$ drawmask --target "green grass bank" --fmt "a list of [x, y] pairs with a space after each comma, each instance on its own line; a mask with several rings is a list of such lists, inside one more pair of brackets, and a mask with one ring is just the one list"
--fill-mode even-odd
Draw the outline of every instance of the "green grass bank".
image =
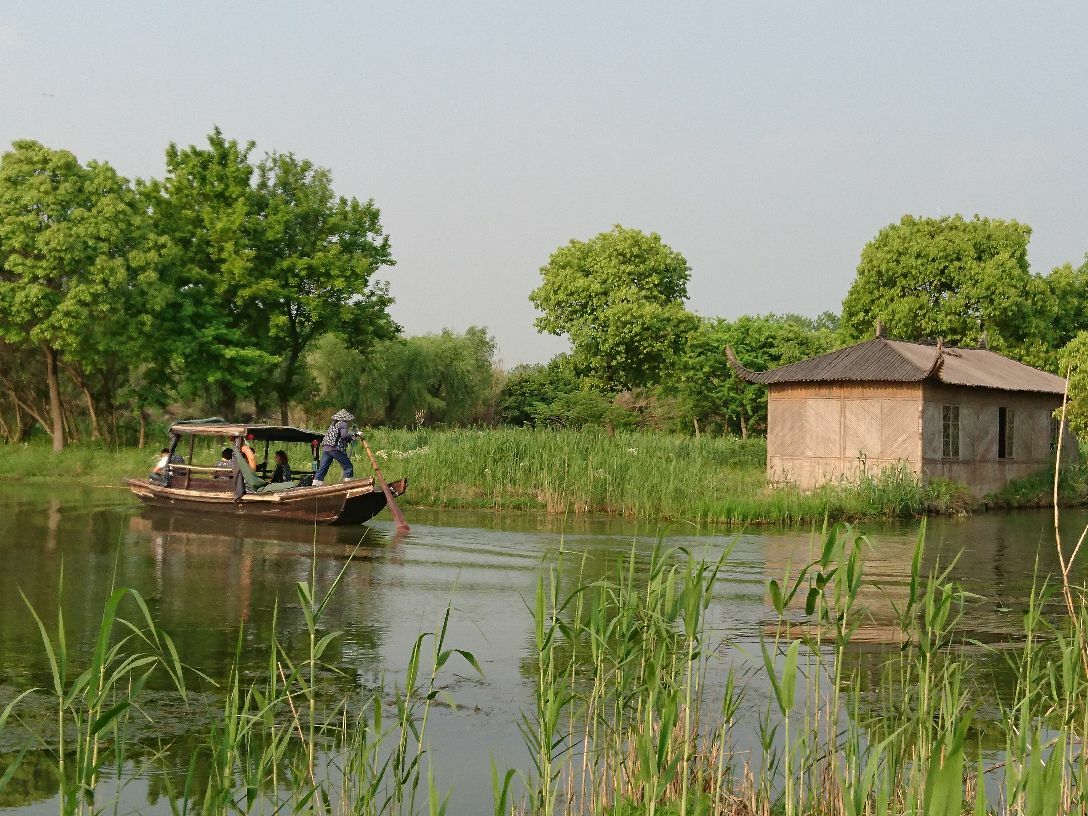
[[[500, 428], [481, 430], [370, 430], [367, 436], [388, 479], [408, 475], [411, 485], [403, 504], [444, 508], [538, 511], [553, 513], [597, 513], [703, 524], [809, 523], [826, 518], [850, 520], [915, 517], [923, 514], [964, 512], [976, 505], [961, 487], [944, 481], [923, 485], [907, 473], [889, 472], [855, 486], [833, 485], [811, 492], [765, 484], [765, 440], [716, 437], [694, 438], [646, 432], [607, 434], [590, 431], [561, 431]], [[118, 486], [124, 476], [145, 474], [157, 457], [158, 441], [144, 450], [76, 445], [56, 455], [43, 442], [0, 447], [0, 479], [50, 483], [72, 478], [89, 485]], [[1021, 489], [1009, 491], [1001, 506], [1031, 506], [1046, 500], [1045, 479]], [[195, 461], [213, 463], [221, 445], [199, 439]], [[357, 447], [353, 452], [359, 474], [371, 473], [364, 453]], [[307, 449], [297, 446], [291, 451], [296, 464], [308, 457]]]

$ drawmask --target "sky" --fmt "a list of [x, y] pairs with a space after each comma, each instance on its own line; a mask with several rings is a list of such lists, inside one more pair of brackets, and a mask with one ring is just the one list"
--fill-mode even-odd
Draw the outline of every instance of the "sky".
[[198, 144], [215, 124], [230, 137], [257, 141], [257, 151], [289, 151], [331, 169], [338, 193], [377, 202], [397, 265], [381, 272], [396, 299], [392, 314], [409, 335], [484, 325], [495, 335], [504, 365], [543, 361], [566, 347], [563, 339], [536, 333], [529, 296], [550, 253], [573, 238], [586, 239], [617, 224], [657, 232], [690, 263], [689, 309], [706, 316], [839, 310], [866, 241], [903, 215], [982, 214], [1031, 224], [1029, 260], [1036, 273], [1083, 259], [1088, 248], [1088, 48], [1088, 4], [959, 3], [495, 2], [419, 3], [401, 0], [395, 3], [7, 3], [0, 5], [0, 147], [23, 137], [111, 163], [130, 178], [162, 175], [167, 143]]

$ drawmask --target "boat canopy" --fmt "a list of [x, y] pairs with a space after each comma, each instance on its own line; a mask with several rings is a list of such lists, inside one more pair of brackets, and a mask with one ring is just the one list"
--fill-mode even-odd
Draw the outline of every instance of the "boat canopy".
[[245, 424], [230, 422], [218, 417], [180, 421], [173, 424], [170, 429], [171, 434], [179, 436], [189, 435], [194, 436], [233, 437], [241, 436], [250, 437], [254, 440], [276, 442], [302, 442], [311, 443], [322, 440], [323, 433], [291, 426]]

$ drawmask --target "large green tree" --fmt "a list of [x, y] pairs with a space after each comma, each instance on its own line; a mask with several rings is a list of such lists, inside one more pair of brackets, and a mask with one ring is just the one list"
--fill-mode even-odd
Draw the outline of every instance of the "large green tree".
[[541, 271], [542, 283], [529, 297], [542, 314], [535, 322], [539, 330], [568, 338], [572, 346], [572, 361], [577, 371], [608, 391], [656, 384], [675, 358], [698, 320], [684, 309], [690, 270], [684, 256], [667, 246], [658, 234], [618, 226], [587, 241], [574, 240], [555, 251]]
[[48, 390], [48, 422], [43, 423], [57, 451], [65, 445], [65, 427], [61, 401], [61, 368], [66, 365], [83, 392], [96, 430], [95, 401], [87, 380], [92, 373], [105, 371], [111, 361], [135, 349], [145, 302], [155, 290], [157, 254], [152, 245], [148, 221], [133, 187], [105, 162], [80, 163], [70, 151], [48, 149], [36, 141], [18, 141], [0, 160], [0, 335], [12, 345], [39, 349]]
[[843, 304], [842, 327], [846, 337], [857, 341], [871, 336], [875, 320], [880, 319], [894, 338], [913, 340], [941, 338], [951, 344], [975, 345], [985, 334], [994, 349], [1015, 354], [1033, 339], [1040, 299], [1045, 297], [1045, 285], [1028, 271], [1027, 251], [1031, 227], [1012, 221], [975, 217], [969, 220], [958, 215], [938, 218], [903, 217], [898, 223], [887, 226], [863, 248], [856, 278]]
[[334, 195], [330, 172], [291, 155], [272, 153], [258, 165], [254, 204], [259, 219], [254, 242], [253, 265], [258, 273], [237, 284], [237, 297], [254, 306], [248, 313], [256, 319], [250, 333], [265, 340], [269, 353], [279, 357], [273, 381], [282, 423], [287, 423], [288, 404], [296, 392], [303, 354], [319, 333], [339, 332], [351, 347], [363, 349], [377, 340], [392, 338], [399, 330], [387, 312], [392, 301], [386, 285], [373, 279], [380, 267], [393, 265], [388, 236], [382, 230], [379, 211], [371, 199], [365, 202]]
[[334, 195], [330, 172], [289, 154], [271, 153], [255, 165], [250, 158], [255, 145], [226, 138], [217, 127], [207, 138], [207, 146], [168, 147], [166, 178], [147, 186], [148, 199], [162, 231], [173, 240], [173, 276], [179, 296], [174, 307], [180, 322], [191, 329], [178, 348], [189, 392], [203, 392], [218, 411], [234, 415], [239, 397], [252, 397], [260, 412], [267, 401], [277, 403], [281, 420], [286, 422], [289, 403], [297, 394], [302, 357], [315, 338], [325, 332], [340, 332], [351, 347], [364, 348], [375, 340], [392, 337], [397, 330], [387, 311], [392, 301], [385, 285], [373, 279], [378, 269], [394, 263], [375, 203]]
[[1025, 362], [1060, 373], [1062, 368], [1062, 350], [1082, 332], [1088, 332], [1088, 260], [1079, 267], [1066, 264], [1056, 268], [1041, 281], [1045, 295], [1039, 301], [1039, 306], [1034, 322], [1034, 342], [1021, 357]]
[[249, 158], [255, 144], [226, 139], [217, 127], [207, 138], [207, 147], [169, 145], [166, 152], [166, 173], [163, 179], [150, 181], [143, 190], [158, 231], [170, 239], [168, 273], [175, 286], [176, 295], [162, 319], [174, 328], [177, 342], [173, 355], [174, 385], [186, 396], [199, 396], [218, 412], [233, 416], [239, 398], [251, 394], [264, 375], [274, 367], [278, 359], [267, 352], [264, 338], [254, 338], [252, 330], [257, 318], [238, 290], [260, 273], [253, 264], [255, 236], [258, 228], [252, 185], [254, 170]]

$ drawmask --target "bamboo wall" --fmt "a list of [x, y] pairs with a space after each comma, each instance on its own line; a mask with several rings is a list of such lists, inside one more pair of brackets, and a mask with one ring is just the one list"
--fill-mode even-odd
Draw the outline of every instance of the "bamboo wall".
[[770, 387], [768, 413], [768, 478], [773, 482], [791, 481], [806, 489], [837, 480], [855, 481], [864, 473], [876, 474], [890, 466], [902, 465], [919, 474], [922, 462], [922, 388], [918, 383], [896, 384], [845, 383], [841, 384], [801, 384], [779, 385]]
[[[772, 385], [769, 390], [767, 475], [771, 482], [793, 482], [806, 490], [834, 480], [855, 481], [865, 473], [876, 475], [887, 467], [900, 466], [926, 478], [943, 477], [963, 483], [979, 496], [1000, 488], [1012, 479], [1025, 476], [1047, 466], [1051, 459], [1051, 416], [1062, 400], [1058, 396], [926, 383], [882, 384], [874, 383]], [[956, 460], [942, 458], [942, 408], [945, 404], [960, 406], [960, 457]], [[998, 407], [1015, 410], [1014, 445], [1011, 458], [998, 459]], [[1076, 447], [1068, 440], [1062, 457], [1074, 457]]]

